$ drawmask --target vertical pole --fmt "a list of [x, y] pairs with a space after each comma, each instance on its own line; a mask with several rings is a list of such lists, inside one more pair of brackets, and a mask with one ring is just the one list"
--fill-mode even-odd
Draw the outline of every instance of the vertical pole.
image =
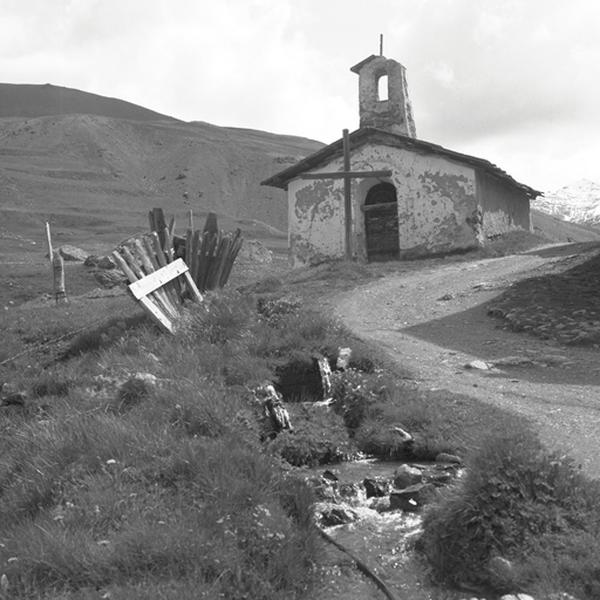
[[380, 56], [383, 56], [383, 34], [380, 34], [380, 50], [379, 52]]
[[[344, 204], [345, 226], [345, 256], [346, 260], [352, 260], [353, 253], [352, 250], [352, 215], [351, 192], [351, 175], [344, 175]], [[343, 129], [343, 136], [344, 172], [349, 173], [350, 171], [350, 158], [349, 135], [348, 129]]]
[[188, 228], [192, 230], [193, 231], [194, 230], [193, 223], [193, 209], [189, 209], [188, 214]]
[[51, 234], [49, 222], [46, 222], [45, 227], [47, 240], [48, 250], [48, 255], [50, 263], [52, 264], [53, 256], [53, 251], [51, 238]]
[[65, 285], [64, 262], [63, 258], [58, 251], [53, 251], [52, 262], [54, 285], [55, 300], [56, 304], [68, 302]]

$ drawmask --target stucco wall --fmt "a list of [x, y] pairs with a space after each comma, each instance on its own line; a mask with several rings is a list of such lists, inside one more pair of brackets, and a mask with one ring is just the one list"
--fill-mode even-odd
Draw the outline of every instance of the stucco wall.
[[477, 172], [477, 195], [482, 215], [482, 233], [485, 238], [490, 238], [515, 229], [531, 230], [530, 207], [529, 200], [525, 194], [502, 180], [492, 177], [484, 172]]
[[[352, 170], [377, 170], [392, 169], [391, 177], [384, 179], [354, 179], [352, 183], [354, 254], [365, 259], [364, 215], [360, 208], [370, 187], [382, 180], [390, 181], [397, 189], [399, 225], [399, 248], [401, 257], [417, 256], [473, 247], [479, 244], [478, 227], [473, 225], [473, 215], [477, 214], [475, 174], [472, 168], [458, 164], [440, 156], [419, 154], [413, 151], [373, 144], [352, 151]], [[295, 179], [288, 186], [290, 257], [294, 265], [318, 262], [326, 258], [340, 258], [344, 252], [343, 180], [309, 180]], [[344, 162], [341, 156], [313, 173], [341, 170]]]

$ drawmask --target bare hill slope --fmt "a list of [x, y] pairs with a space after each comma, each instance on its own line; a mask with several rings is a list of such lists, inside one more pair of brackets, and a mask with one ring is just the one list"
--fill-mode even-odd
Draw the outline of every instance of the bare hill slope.
[[133, 119], [142, 121], [155, 120], [164, 120], [175, 121], [173, 118], [123, 100], [103, 96], [74, 89], [50, 84], [16, 84], [0, 83], [0, 117], [20, 117], [31, 118], [52, 115], [79, 114], [92, 114], [124, 119]]
[[550, 241], [555, 242], [579, 242], [596, 241], [600, 240], [600, 229], [585, 225], [565, 221], [557, 217], [545, 213], [538, 210], [532, 209], [531, 213], [534, 229], [534, 233], [541, 235]]
[[249, 130], [219, 127], [199, 122], [123, 120], [103, 116], [78, 114], [40, 117], [30, 119], [14, 118], [0, 119], [0, 197], [3, 211], [24, 211], [44, 217], [52, 215], [69, 215], [73, 219], [86, 216], [87, 225], [93, 225], [93, 218], [100, 218], [108, 229], [111, 223], [125, 224], [138, 222], [152, 206], [162, 206], [169, 212], [182, 214], [192, 207], [197, 214], [211, 210], [234, 219], [262, 221], [286, 232], [287, 212], [285, 194], [279, 190], [260, 186], [259, 182], [272, 173], [316, 150], [322, 144], [310, 140]]

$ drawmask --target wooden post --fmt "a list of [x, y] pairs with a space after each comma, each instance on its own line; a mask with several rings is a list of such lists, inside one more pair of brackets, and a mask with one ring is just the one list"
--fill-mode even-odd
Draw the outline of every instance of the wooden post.
[[63, 258], [57, 250], [53, 251], [52, 262], [55, 300], [56, 304], [68, 302], [65, 285], [64, 262]]
[[[346, 175], [344, 178], [344, 205], [345, 227], [345, 256], [346, 260], [352, 260], [353, 253], [352, 250], [352, 213], [351, 190], [351, 176]], [[350, 158], [349, 135], [348, 129], [343, 129], [343, 144], [344, 166], [344, 172], [349, 173], [350, 171]]]
[[52, 264], [53, 258], [53, 252], [51, 236], [50, 226], [49, 222], [46, 222], [45, 227], [47, 240], [48, 250], [48, 255], [50, 263]]
[[53, 285], [55, 300], [56, 304], [69, 302], [68, 301], [65, 284], [64, 261], [58, 250], [54, 250], [52, 245], [50, 225], [47, 221], [45, 227], [47, 241], [49, 261], [52, 268], [53, 278]]

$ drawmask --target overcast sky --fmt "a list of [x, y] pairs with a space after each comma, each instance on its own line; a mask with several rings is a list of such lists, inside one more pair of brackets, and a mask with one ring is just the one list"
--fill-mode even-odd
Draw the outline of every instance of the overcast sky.
[[546, 191], [585, 177], [600, 182], [600, 2], [591, 0], [211, 0], [0, 0], [0, 81], [12, 83], [52, 83], [119, 98], [180, 118], [310, 137], [328, 143], [340, 137], [342, 128], [358, 128], [358, 77], [348, 68], [379, 49], [379, 34], [384, 33], [384, 55], [405, 64], [418, 137], [491, 160], [523, 182]]

